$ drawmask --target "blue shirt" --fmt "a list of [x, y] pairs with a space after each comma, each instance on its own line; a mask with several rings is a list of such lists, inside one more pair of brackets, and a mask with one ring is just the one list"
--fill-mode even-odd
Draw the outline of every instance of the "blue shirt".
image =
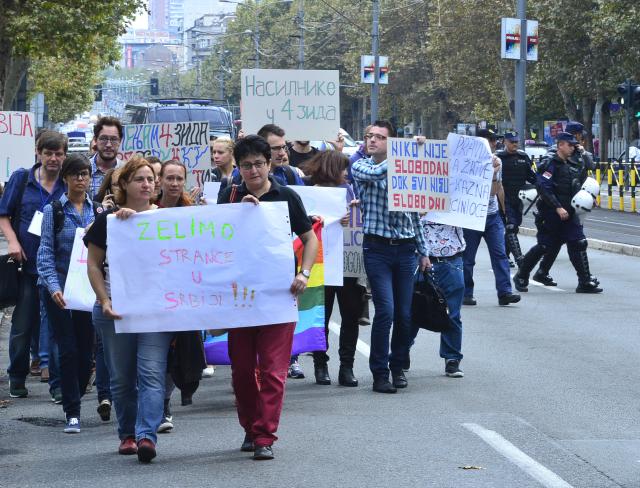
[[18, 193], [20, 192], [24, 174], [28, 171], [28, 182], [23, 194], [21, 210], [17, 227], [17, 238], [25, 253], [27, 260], [23, 268], [26, 272], [33, 275], [37, 275], [36, 261], [38, 248], [41, 238], [27, 231], [36, 211], [43, 211], [44, 207], [52, 201], [60, 198], [64, 193], [64, 184], [61, 178], [57, 181], [51, 194], [39, 184], [39, 175], [41, 164], [37, 163], [30, 170], [19, 169], [14, 172], [7, 183], [0, 202], [0, 216], [12, 218], [18, 203]]
[[59, 199], [65, 215], [64, 223], [62, 229], [56, 235], [52, 204], [45, 205], [44, 211], [40, 246], [37, 253], [37, 268], [39, 276], [39, 284], [46, 286], [50, 293], [63, 290], [69, 266], [76, 230], [79, 226], [84, 228], [94, 221], [93, 203], [86, 193], [81, 216], [73, 204], [64, 193]]
[[410, 212], [389, 211], [388, 206], [387, 171], [387, 161], [377, 164], [370, 158], [355, 161], [352, 167], [353, 176], [359, 190], [360, 195], [364, 234], [371, 234], [387, 238], [400, 239], [415, 238], [417, 250], [422, 256], [428, 256], [425, 238], [422, 232], [418, 213]]
[[[304, 181], [301, 178], [296, 170], [292, 167], [287, 167], [290, 169], [286, 169], [284, 165], [280, 166], [272, 166], [271, 173], [279, 184], [285, 186], [292, 184], [294, 185], [303, 186], [305, 185]], [[293, 183], [289, 183], [287, 177], [287, 172], [291, 172], [293, 174], [295, 182]]]

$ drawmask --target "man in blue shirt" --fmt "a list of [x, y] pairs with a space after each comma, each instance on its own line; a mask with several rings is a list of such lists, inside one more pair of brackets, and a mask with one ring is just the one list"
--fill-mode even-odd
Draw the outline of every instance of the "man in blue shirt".
[[[416, 269], [416, 251], [420, 255], [419, 266], [423, 270], [430, 264], [424, 235], [421, 230], [418, 213], [388, 211], [387, 165], [387, 139], [396, 135], [392, 125], [386, 121], [376, 121], [365, 136], [369, 158], [356, 161], [352, 167], [353, 177], [359, 188], [363, 220], [363, 256], [365, 269], [370, 283], [375, 312], [372, 324], [370, 356], [370, 369], [374, 379], [373, 390], [380, 393], [396, 393], [396, 388], [407, 388], [407, 381], [402, 368], [408, 362], [411, 327], [411, 306], [414, 276]], [[391, 334], [391, 354], [389, 354], [389, 338]], [[388, 381], [390, 371], [392, 376], [392, 382]]]
[[40, 234], [43, 208], [64, 194], [64, 183], [59, 177], [60, 170], [67, 151], [67, 138], [62, 134], [47, 130], [39, 137], [36, 150], [38, 162], [30, 169], [18, 169], [11, 176], [0, 202], [0, 230], [8, 240], [8, 254], [23, 263], [18, 301], [13, 312], [9, 343], [10, 364], [8, 371], [10, 382], [10, 396], [16, 398], [26, 397], [28, 393], [24, 381], [29, 373], [29, 352], [32, 334], [39, 335], [40, 307], [37, 279], [36, 257], [40, 241]]
[[117, 156], [123, 136], [123, 127], [119, 119], [112, 117], [101, 117], [94, 126], [94, 136], [92, 142], [93, 147], [95, 147], [96, 153], [90, 158], [91, 166], [91, 180], [88, 193], [92, 199], [95, 197], [101, 185], [105, 175], [108, 170], [116, 167], [118, 163]]

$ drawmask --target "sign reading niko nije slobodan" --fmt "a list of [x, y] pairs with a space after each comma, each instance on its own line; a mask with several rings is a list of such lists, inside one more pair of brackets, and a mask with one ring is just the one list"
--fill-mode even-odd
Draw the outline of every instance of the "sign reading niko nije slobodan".
[[209, 123], [205, 121], [199, 122], [189, 122], [141, 124], [124, 125], [124, 134], [118, 157], [127, 162], [135, 155], [158, 157], [162, 161], [174, 159], [184, 163], [187, 169], [187, 187], [202, 186], [202, 176], [211, 165], [209, 142]]
[[419, 212], [425, 212], [434, 210], [445, 211], [449, 208], [449, 161], [447, 151], [447, 140], [427, 140], [422, 144], [418, 144], [414, 139], [389, 138], [387, 152], [388, 176], [388, 205], [390, 211]]

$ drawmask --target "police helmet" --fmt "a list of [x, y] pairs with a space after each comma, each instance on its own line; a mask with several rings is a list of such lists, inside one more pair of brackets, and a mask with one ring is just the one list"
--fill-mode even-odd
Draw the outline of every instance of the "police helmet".
[[525, 185], [519, 192], [518, 196], [522, 202], [526, 204], [531, 203], [536, 199], [537, 195], [537, 191], [533, 185]]
[[584, 190], [591, 194], [594, 198], [598, 196], [600, 192], [600, 186], [597, 181], [593, 178], [591, 177], [587, 177], [580, 190]]
[[594, 198], [591, 193], [585, 190], [579, 190], [573, 197], [571, 201], [572, 206], [576, 210], [576, 214], [582, 214], [590, 212], [593, 207], [594, 203]]

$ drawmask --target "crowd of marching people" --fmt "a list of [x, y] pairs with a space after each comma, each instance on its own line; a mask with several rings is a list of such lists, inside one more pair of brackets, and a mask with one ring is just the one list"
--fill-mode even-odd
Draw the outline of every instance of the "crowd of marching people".
[[[508, 253], [513, 255], [518, 270], [513, 280], [517, 292], [526, 293], [529, 275], [539, 260], [543, 261], [533, 279], [547, 286], [556, 286], [548, 271], [564, 243], [578, 275], [578, 293], [601, 293], [598, 280], [590, 272], [580, 212], [597, 193], [586, 175], [592, 160], [576, 137], [584, 129], [573, 121], [558, 135], [556, 147], [535, 170], [525, 153], [518, 149], [518, 133], [508, 132], [502, 137], [487, 129], [480, 132], [492, 148], [492, 186], [484, 232], [429, 221], [429, 215], [388, 211], [387, 139], [397, 135], [388, 121], [377, 121], [365, 129], [365, 142], [350, 159], [342, 153], [341, 135], [332, 143], [335, 150], [317, 151], [306, 141], [287, 141], [284, 129], [271, 124], [236, 141], [221, 138], [210, 140], [212, 177], [221, 183], [218, 203], [287, 202], [291, 230], [304, 245], [290, 290], [294, 297], [304, 293], [319, 246], [313, 223], [323, 216], [309, 216], [292, 184], [347, 188], [345, 211], [359, 205], [363, 216], [363, 258], [367, 279], [345, 278], [342, 286], [325, 286], [325, 334], [336, 300], [340, 314], [338, 385], [356, 388], [360, 383], [353, 370], [357, 342], [362, 325], [371, 325], [369, 364], [374, 392], [392, 394], [408, 386], [411, 346], [418, 332], [411, 315], [415, 278], [423, 274], [446, 296], [450, 326], [440, 334], [440, 353], [446, 377], [462, 378], [462, 305], [475, 306], [473, 270], [480, 240], [485, 239], [491, 259], [499, 306], [508, 306], [522, 300], [512, 289]], [[119, 441], [118, 452], [149, 463], [156, 455], [157, 434], [174, 428], [170, 405], [172, 391], [180, 388], [182, 404], [188, 406], [201, 378], [213, 376], [213, 365], [206, 364], [202, 331], [180, 332], [116, 333], [115, 322], [121, 318], [111, 303], [111, 283], [107, 250], [109, 214], [121, 220], [152, 209], [183, 207], [202, 204], [201, 188], [186, 189], [187, 168], [179, 161], [136, 156], [125, 162], [117, 160], [124, 129], [117, 118], [103, 116], [95, 125], [92, 143], [93, 155], [68, 154], [66, 135], [46, 130], [36, 136], [35, 165], [12, 173], [0, 200], [0, 230], [8, 242], [8, 255], [22, 264], [9, 341], [9, 388], [11, 398], [27, 398], [26, 377], [37, 374], [48, 385], [52, 402], [63, 405], [66, 433], [80, 433], [82, 397], [95, 386], [97, 393], [97, 414], [107, 422], [115, 412]], [[252, 452], [255, 460], [272, 460], [287, 378], [305, 378], [297, 356], [291, 354], [295, 322], [229, 330], [228, 349], [238, 417], [245, 434], [239, 449]], [[64, 288], [77, 229], [82, 229], [87, 253], [87, 274], [97, 299], [92, 312], [66, 309]], [[526, 199], [537, 201], [537, 245], [523, 254], [517, 236]], [[328, 350], [313, 351], [314, 378], [318, 385], [331, 385]], [[373, 300], [375, 314], [370, 320], [368, 298]], [[527, 188], [534, 188], [539, 198], [528, 198]], [[504, 139], [504, 149], [497, 151], [497, 140]]]

